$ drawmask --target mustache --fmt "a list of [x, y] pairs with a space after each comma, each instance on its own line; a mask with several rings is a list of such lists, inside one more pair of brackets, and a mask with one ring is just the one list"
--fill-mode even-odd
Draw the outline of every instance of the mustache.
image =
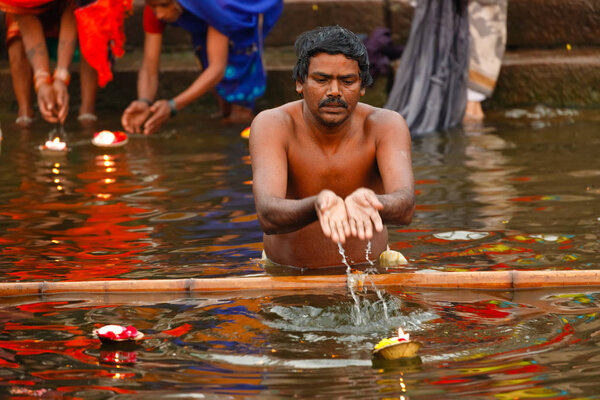
[[339, 98], [326, 98], [319, 103], [319, 108], [324, 106], [331, 105], [336, 105], [340, 106], [344, 108], [348, 108], [348, 104], [343, 100]]

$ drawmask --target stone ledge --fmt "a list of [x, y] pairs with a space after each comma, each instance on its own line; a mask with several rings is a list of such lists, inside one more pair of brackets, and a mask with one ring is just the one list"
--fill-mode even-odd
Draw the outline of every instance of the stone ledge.
[[[293, 45], [298, 34], [318, 26], [340, 24], [359, 34], [369, 34], [377, 27], [386, 26], [390, 28], [394, 42], [400, 44], [405, 43], [409, 36], [413, 10], [410, 0], [284, 0], [284, 9], [281, 17], [266, 40], [266, 46]], [[508, 48], [529, 47], [562, 47], [568, 43], [572, 45], [600, 45], [600, 0], [509, 0], [508, 5], [507, 28], [507, 44]], [[134, 13], [126, 22], [126, 28], [128, 47], [141, 47], [143, 43], [142, 15], [143, 3], [137, 0], [134, 9]], [[166, 32], [164, 42], [166, 46], [189, 46], [189, 36], [177, 28]]]
[[504, 58], [500, 75], [493, 96], [489, 101], [489, 106], [496, 108], [516, 107], [543, 104], [550, 106], [579, 108], [586, 107], [600, 107], [600, 48], [589, 48], [570, 51], [562, 50], [542, 50], [507, 52]]
[[507, 27], [507, 47], [561, 47], [567, 44], [595, 46], [600, 45], [600, 0], [509, 0], [508, 4]]

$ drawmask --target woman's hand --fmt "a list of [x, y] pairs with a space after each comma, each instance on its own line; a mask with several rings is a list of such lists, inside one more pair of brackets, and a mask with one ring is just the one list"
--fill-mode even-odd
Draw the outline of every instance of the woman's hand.
[[143, 124], [144, 124], [151, 114], [150, 108], [149, 104], [143, 101], [139, 100], [134, 100], [127, 108], [122, 115], [121, 122], [125, 130], [129, 132], [136, 133], [141, 133]]
[[54, 79], [52, 86], [56, 102], [56, 115], [58, 120], [63, 124], [66, 119], [68, 114], [69, 106], [69, 97], [67, 85], [64, 81], [58, 79]]
[[37, 97], [39, 109], [42, 116], [45, 120], [51, 123], [54, 123], [58, 122], [57, 113], [58, 106], [57, 105], [56, 95], [52, 84], [48, 83], [41, 83], [38, 88]]
[[378, 232], [383, 231], [383, 223], [379, 211], [383, 209], [383, 206], [373, 191], [365, 188], [359, 188], [347, 197], [344, 201], [352, 236], [358, 236], [359, 239], [364, 240], [372, 239], [373, 233], [373, 229]]
[[145, 123], [143, 134], [148, 135], [155, 133], [162, 125], [166, 121], [171, 117], [171, 108], [169, 105], [168, 100], [158, 100], [149, 109], [151, 116]]
[[347, 217], [346, 208], [343, 199], [330, 190], [324, 190], [319, 193], [315, 202], [315, 207], [324, 235], [332, 239], [333, 242], [338, 243], [345, 243], [346, 237], [350, 235], [350, 228]]

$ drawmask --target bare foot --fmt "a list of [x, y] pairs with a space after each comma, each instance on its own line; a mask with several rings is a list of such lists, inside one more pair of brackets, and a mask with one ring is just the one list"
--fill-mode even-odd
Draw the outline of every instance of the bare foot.
[[467, 101], [465, 112], [463, 119], [463, 123], [468, 124], [478, 123], [482, 122], [484, 118], [484, 114], [481, 105], [480, 101]]
[[222, 119], [226, 118], [230, 116], [232, 111], [232, 107], [231, 103], [226, 102], [216, 91], [217, 90], [213, 90], [213, 94], [216, 99], [218, 103], [219, 109], [219, 111], [210, 115], [211, 120], [212, 119]]
[[32, 125], [33, 121], [33, 117], [28, 115], [21, 115], [17, 117], [15, 121], [15, 125], [21, 128], [28, 128]]
[[85, 112], [87, 113], [80, 113], [77, 119], [82, 126], [86, 127], [90, 127], [94, 126], [97, 121], [97, 116], [93, 113]]
[[243, 107], [238, 105], [232, 104], [231, 110], [231, 114], [227, 117], [222, 119], [223, 124], [248, 124], [253, 120], [254, 116], [254, 112], [249, 108]]

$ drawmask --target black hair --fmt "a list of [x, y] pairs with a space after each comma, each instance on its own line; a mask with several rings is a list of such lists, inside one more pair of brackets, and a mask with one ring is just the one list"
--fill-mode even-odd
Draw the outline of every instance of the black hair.
[[361, 84], [363, 88], [372, 84], [373, 80], [369, 72], [369, 61], [366, 47], [356, 34], [343, 27], [337, 25], [333, 26], [319, 27], [301, 34], [295, 42], [295, 46], [297, 57], [297, 61], [293, 69], [292, 76], [294, 80], [304, 82], [308, 75], [310, 58], [319, 53], [326, 53], [331, 55], [342, 54], [349, 59], [357, 61], [359, 65]]

